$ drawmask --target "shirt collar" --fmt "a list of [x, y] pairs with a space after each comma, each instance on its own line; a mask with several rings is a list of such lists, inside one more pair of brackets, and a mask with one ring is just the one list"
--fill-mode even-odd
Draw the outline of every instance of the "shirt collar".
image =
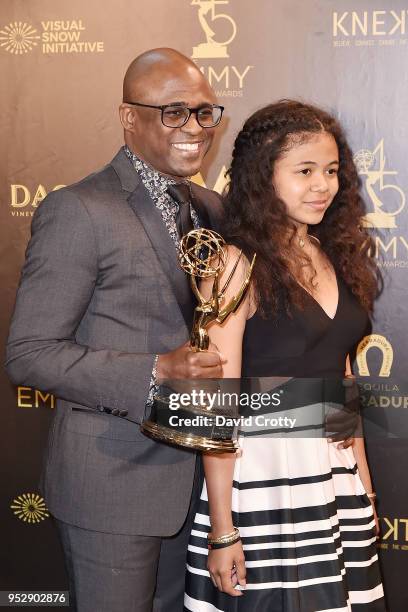
[[132, 163], [135, 169], [141, 176], [144, 181], [154, 184], [156, 189], [162, 193], [166, 192], [168, 186], [176, 184], [178, 181], [172, 179], [156, 170], [130, 150], [128, 146], [124, 144], [124, 151], [125, 153]]

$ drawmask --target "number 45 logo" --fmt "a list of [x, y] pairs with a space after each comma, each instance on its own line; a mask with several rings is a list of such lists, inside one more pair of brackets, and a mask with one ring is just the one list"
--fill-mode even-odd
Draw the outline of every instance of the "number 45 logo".
[[[227, 47], [235, 38], [237, 31], [236, 23], [229, 15], [222, 13], [216, 13], [216, 5], [228, 5], [230, 0], [192, 0], [191, 5], [198, 6], [198, 18], [206, 38], [206, 42], [201, 43], [193, 48], [192, 59], [229, 58]], [[216, 30], [221, 21], [228, 22], [229, 36], [225, 41], [215, 41], [216, 33], [208, 23], [208, 19]]]

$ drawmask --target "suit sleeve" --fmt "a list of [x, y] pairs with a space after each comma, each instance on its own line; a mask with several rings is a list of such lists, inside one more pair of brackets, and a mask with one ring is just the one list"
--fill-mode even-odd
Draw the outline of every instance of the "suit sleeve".
[[50, 392], [62, 399], [96, 409], [111, 408], [122, 417], [138, 422], [142, 419], [149, 390], [149, 384], [155, 357], [151, 354], [122, 352], [115, 350], [93, 350], [89, 347], [78, 344], [75, 339], [76, 330], [90, 303], [98, 277], [98, 251], [92, 224], [87, 210], [79, 198], [66, 189], [51, 194], [43, 201], [33, 217], [31, 240], [28, 245], [7, 346], [6, 369], [12, 381], [16, 384], [29, 386]]

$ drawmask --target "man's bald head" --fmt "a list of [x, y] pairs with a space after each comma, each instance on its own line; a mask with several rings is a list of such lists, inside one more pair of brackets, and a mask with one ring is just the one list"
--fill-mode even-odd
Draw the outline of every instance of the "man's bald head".
[[[212, 114], [216, 100], [215, 95], [208, 81], [195, 64], [190, 59], [173, 49], [160, 48], [148, 51], [136, 58], [130, 65], [125, 76], [123, 90], [123, 101], [120, 107], [120, 115], [127, 146], [138, 156], [157, 170], [170, 176], [178, 178], [192, 176], [198, 172], [214, 137], [215, 126], [204, 128], [198, 120], [197, 110], [207, 110], [207, 116]], [[164, 106], [171, 106], [174, 117], [185, 112], [186, 108], [190, 110], [188, 120], [178, 127], [170, 127], [162, 122]]]
[[190, 59], [176, 50], [169, 48], [157, 48], [145, 52], [134, 59], [129, 66], [124, 77], [123, 88], [123, 101], [129, 101], [133, 99], [138, 99], [146, 90], [149, 86], [149, 83], [156, 83], [161, 80], [186, 73], [197, 73], [197, 77], [206, 80], [194, 62]]

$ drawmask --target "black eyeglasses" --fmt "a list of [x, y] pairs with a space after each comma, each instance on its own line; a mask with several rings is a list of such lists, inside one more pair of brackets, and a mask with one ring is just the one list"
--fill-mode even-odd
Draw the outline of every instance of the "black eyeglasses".
[[219, 105], [204, 105], [196, 108], [192, 108], [179, 104], [158, 105], [158, 106], [134, 102], [125, 102], [126, 104], [143, 107], [156, 109], [161, 111], [161, 121], [164, 126], [172, 128], [179, 128], [185, 125], [189, 120], [192, 113], [194, 113], [197, 121], [200, 126], [204, 128], [209, 128], [214, 127], [220, 123], [224, 109], [224, 107]]

